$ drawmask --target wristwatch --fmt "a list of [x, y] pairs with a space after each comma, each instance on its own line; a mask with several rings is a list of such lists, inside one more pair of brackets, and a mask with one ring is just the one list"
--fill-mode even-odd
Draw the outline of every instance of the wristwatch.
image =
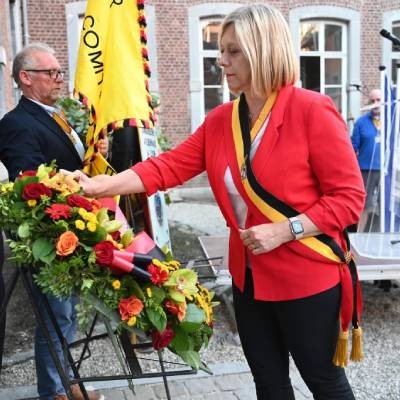
[[294, 239], [297, 240], [303, 237], [304, 233], [304, 228], [302, 222], [296, 217], [291, 217], [293, 218], [289, 218], [289, 226]]

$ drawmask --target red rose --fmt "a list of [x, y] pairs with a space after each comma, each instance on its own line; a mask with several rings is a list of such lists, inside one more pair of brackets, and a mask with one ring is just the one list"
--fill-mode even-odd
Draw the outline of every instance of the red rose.
[[169, 276], [168, 271], [164, 270], [153, 264], [149, 264], [147, 271], [151, 274], [151, 281], [156, 285], [160, 286], [165, 282], [168, 280]]
[[93, 247], [96, 255], [96, 261], [98, 265], [108, 267], [111, 263], [113, 259], [113, 250], [115, 250], [116, 249], [112, 243], [108, 241], [102, 241], [98, 243]]
[[84, 197], [78, 194], [73, 194], [67, 197], [67, 202], [69, 206], [74, 207], [82, 208], [89, 212], [93, 210], [93, 207], [90, 201]]
[[114, 231], [116, 232], [112, 232], [111, 235], [114, 241], [118, 241], [116, 242], [120, 241], [121, 237], [121, 235], [120, 231]]
[[66, 219], [71, 217], [72, 216], [71, 209], [68, 205], [64, 204], [52, 204], [51, 206], [46, 208], [45, 210], [46, 214], [48, 214], [52, 220], [58, 220], [62, 218]]
[[41, 183], [29, 183], [24, 187], [22, 195], [23, 199], [28, 200], [39, 200], [41, 196], [46, 196], [50, 198], [51, 198], [52, 194], [52, 192], [48, 187]]
[[142, 311], [144, 306], [142, 301], [135, 296], [133, 295], [128, 298], [121, 299], [118, 306], [120, 315], [122, 320], [127, 320], [132, 317], [137, 315]]
[[17, 177], [21, 178], [29, 176], [36, 176], [37, 171], [33, 170], [27, 170], [22, 172], [21, 172], [19, 176]]
[[168, 327], [161, 333], [156, 330], [155, 330], [151, 333], [153, 348], [156, 350], [160, 350], [165, 347], [171, 342], [175, 335], [174, 331], [169, 327]]

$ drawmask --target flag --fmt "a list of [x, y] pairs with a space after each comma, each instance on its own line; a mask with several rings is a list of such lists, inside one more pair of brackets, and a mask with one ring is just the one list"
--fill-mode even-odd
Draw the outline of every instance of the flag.
[[144, 13], [144, 0], [88, 0], [82, 27], [75, 79], [75, 94], [89, 110], [89, 128], [86, 139], [88, 149], [84, 158], [85, 171], [91, 175], [95, 175], [99, 173], [111, 173], [112, 169], [97, 150], [95, 143], [110, 132], [119, 128], [130, 126], [148, 128], [153, 126], [153, 115], [148, 83], [150, 72], [147, 49], [146, 24]]
[[385, 204], [385, 213], [384, 232], [398, 232], [400, 224], [400, 168], [399, 161], [400, 157], [399, 146], [399, 132], [395, 125], [395, 114], [396, 110], [395, 93], [385, 73], [384, 82], [384, 94], [383, 98], [384, 106], [384, 112], [383, 117], [384, 121], [385, 133], [383, 137], [386, 138], [385, 143], [385, 153], [383, 169], [385, 176], [385, 194], [384, 198]]

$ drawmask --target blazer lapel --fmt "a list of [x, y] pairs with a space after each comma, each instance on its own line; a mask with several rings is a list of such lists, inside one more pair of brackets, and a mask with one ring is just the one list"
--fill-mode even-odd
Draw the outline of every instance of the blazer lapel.
[[71, 152], [77, 159], [81, 163], [82, 161], [75, 147], [71, 141], [66, 134], [52, 117], [41, 107], [35, 103], [23, 97], [21, 99], [21, 104], [25, 109], [28, 112], [39, 122], [43, 125], [49, 130], [53, 132], [60, 140], [64, 142]]
[[280, 90], [275, 104], [271, 112], [266, 131], [252, 160], [252, 168], [255, 175], [258, 180], [262, 181], [262, 177], [267, 168], [267, 165], [279, 137], [279, 128], [282, 124], [285, 111], [288, 100], [293, 90], [293, 86], [287, 86]]

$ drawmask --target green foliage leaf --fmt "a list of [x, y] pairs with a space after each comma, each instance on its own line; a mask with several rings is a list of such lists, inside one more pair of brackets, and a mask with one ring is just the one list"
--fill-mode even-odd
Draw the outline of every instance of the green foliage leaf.
[[92, 279], [83, 279], [81, 287], [81, 290], [89, 289], [93, 286], [94, 280]]
[[206, 317], [204, 311], [200, 309], [194, 304], [190, 303], [187, 307], [186, 314], [184, 319], [181, 324], [182, 329], [186, 331], [187, 332], [192, 332], [197, 330], [205, 320]]
[[165, 313], [162, 309], [158, 307], [157, 309], [152, 307], [149, 307], [145, 309], [147, 315], [150, 321], [153, 325], [159, 332], [163, 332], [165, 330], [167, 323], [167, 318]]
[[30, 236], [30, 227], [28, 223], [23, 223], [18, 227], [18, 231], [17, 232], [18, 236], [22, 239], [26, 238]]
[[105, 229], [98, 225], [96, 231], [94, 232], [90, 232], [86, 230], [81, 233], [80, 236], [80, 241], [87, 245], [92, 246], [99, 242], [106, 239], [107, 233]]
[[152, 297], [151, 298], [154, 304], [161, 304], [165, 298], [166, 296], [164, 290], [161, 289], [161, 288], [154, 286], [152, 286], [151, 289], [152, 293]]
[[177, 326], [174, 330], [175, 332], [175, 336], [171, 342], [169, 346], [173, 348], [176, 352], [181, 352], [189, 350], [191, 348], [190, 344], [190, 340], [189, 337], [186, 332], [185, 332], [178, 327]]
[[101, 314], [111, 321], [111, 322], [115, 324], [119, 324], [120, 320], [118, 313], [115, 311], [106, 306], [100, 299], [88, 293], [85, 297], [86, 301], [91, 305]]
[[139, 285], [136, 280], [131, 277], [127, 277], [126, 279], [127, 285], [134, 295], [143, 301], [145, 298], [144, 292], [143, 291]]
[[50, 258], [51, 259], [50, 255], [53, 251], [55, 256], [54, 244], [52, 243], [48, 240], [44, 238], [39, 238], [33, 242], [32, 249], [32, 253], [35, 260], [36, 261], [41, 260], [44, 262], [49, 263], [47, 262]]
[[200, 358], [198, 353], [194, 351], [190, 350], [186, 351], [177, 351], [177, 353], [189, 366], [197, 370], [200, 368], [201, 364]]

